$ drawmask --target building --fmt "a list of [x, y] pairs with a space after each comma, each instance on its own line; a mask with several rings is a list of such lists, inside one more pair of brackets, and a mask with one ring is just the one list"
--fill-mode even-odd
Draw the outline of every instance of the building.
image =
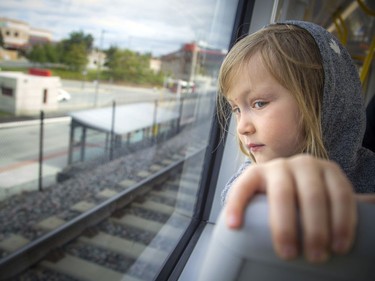
[[29, 46], [32, 46], [40, 44], [51, 43], [52, 41], [52, 34], [50, 31], [43, 29], [32, 28], [30, 29], [29, 38]]
[[156, 73], [160, 72], [161, 68], [161, 60], [157, 58], [152, 58], [151, 57], [149, 66], [151, 70], [155, 73]]
[[104, 64], [105, 64], [107, 58], [105, 53], [101, 51], [97, 50], [93, 50], [89, 53], [88, 58], [88, 63], [86, 67], [88, 69], [104, 69], [106, 68]]
[[204, 44], [190, 43], [184, 44], [179, 50], [161, 57], [161, 69], [163, 72], [171, 75], [173, 79], [178, 79], [186, 81], [193, 81], [196, 76], [217, 77], [217, 70], [221, 64], [226, 54], [226, 50], [213, 49], [203, 45]]
[[18, 53], [17, 51], [13, 50], [8, 50], [1, 47], [0, 48], [0, 61], [3, 60], [17, 60], [19, 58]]
[[38, 29], [31, 27], [28, 23], [18, 20], [0, 17], [0, 31], [2, 35], [4, 43], [4, 48], [14, 50], [23, 50], [35, 44], [51, 42], [52, 40], [52, 34], [50, 31], [42, 29]]
[[42, 110], [47, 112], [56, 110], [58, 107], [57, 97], [59, 88], [61, 87], [61, 82], [59, 77], [51, 77], [48, 71], [43, 70], [31, 69], [30, 74], [26, 74], [19, 72], [0, 72], [0, 110], [6, 112], [10, 113], [16, 116], [27, 115], [33, 115], [37, 114]]

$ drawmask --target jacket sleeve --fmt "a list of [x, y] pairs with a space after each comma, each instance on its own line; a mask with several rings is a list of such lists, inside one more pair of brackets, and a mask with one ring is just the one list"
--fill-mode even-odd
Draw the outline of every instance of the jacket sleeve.
[[250, 159], [248, 159], [243, 163], [242, 163], [238, 170], [229, 180], [225, 186], [221, 193], [221, 200], [222, 206], [224, 206], [226, 202], [228, 192], [229, 192], [233, 183], [243, 172], [251, 163]]

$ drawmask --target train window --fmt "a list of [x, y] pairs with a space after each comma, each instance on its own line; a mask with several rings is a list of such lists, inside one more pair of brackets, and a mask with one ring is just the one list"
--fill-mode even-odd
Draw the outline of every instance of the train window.
[[[6, 83], [12, 95], [0, 95], [0, 269], [3, 277], [38, 280], [154, 280], [174, 268], [165, 267], [178, 253], [177, 244], [185, 241], [196, 225], [195, 215], [198, 211], [205, 155], [215, 150], [209, 144], [214, 111], [217, 73], [229, 45], [237, 7], [237, 0], [184, 1], [77, 1], [34, 4], [27, 0], [20, 5], [7, 0], [0, 3], [0, 55], [0, 85]], [[168, 87], [168, 81], [182, 81], [178, 87]], [[48, 99], [38, 94], [48, 92]], [[15, 38], [9, 32], [23, 35]]]
[[[220, 205], [220, 194], [224, 186], [235, 172], [232, 167], [244, 160], [242, 156], [238, 161], [239, 148], [235, 138], [234, 123], [231, 122], [225, 146], [220, 174], [225, 176], [219, 178], [214, 201], [209, 220], [185, 269], [180, 280], [267, 280], [290, 279], [313, 280], [319, 274], [319, 278], [324, 279], [322, 272], [334, 271], [334, 274], [328, 273], [326, 279], [344, 279], [373, 280], [373, 275], [370, 270], [374, 245], [366, 236], [371, 237], [372, 226], [370, 222], [364, 224], [364, 229], [357, 232], [358, 240], [354, 250], [337, 263], [334, 259], [320, 267], [316, 266], [309, 272], [299, 275], [310, 266], [302, 259], [285, 263], [285, 268], [279, 270], [277, 263], [283, 263], [280, 259], [276, 257], [270, 241], [264, 243], [269, 229], [267, 218], [259, 208], [252, 215], [245, 218], [264, 224], [264, 228], [253, 225], [247, 230], [245, 226], [239, 231], [232, 231], [228, 229], [223, 219], [224, 215], [217, 217], [222, 209]], [[252, 33], [271, 22], [288, 20], [292, 19], [311, 21], [324, 27], [336, 35], [349, 51], [358, 68], [366, 101], [369, 102], [375, 93], [374, 84], [375, 78], [373, 54], [375, 29], [374, 24], [374, 1], [293, 1], [260, 1], [255, 1], [248, 32]], [[369, 257], [367, 271], [355, 272], [355, 259], [359, 257], [360, 263], [364, 264], [362, 257], [365, 255]], [[360, 219], [363, 223], [366, 217], [370, 217], [373, 213], [373, 206], [368, 205], [368, 212], [360, 214]], [[338, 265], [343, 260], [350, 260], [349, 270], [345, 263]], [[365, 244], [362, 248], [366, 254], [355, 252]], [[258, 204], [255, 198], [249, 209]], [[233, 256], [229, 254], [234, 246], [239, 246], [232, 252]], [[230, 232], [234, 236], [230, 238], [226, 234]], [[196, 272], [200, 269], [202, 273], [200, 277]], [[269, 253], [272, 257], [262, 258]], [[245, 243], [252, 246], [247, 249]], [[334, 276], [337, 272], [342, 275]], [[248, 257], [242, 259], [241, 255]], [[293, 269], [295, 261], [297, 266]], [[333, 269], [332, 265], [338, 267]]]
[[[374, 72], [371, 67], [373, 63], [374, 39], [373, 0], [352, 1], [246, 0], [180, 0], [68, 1], [36, 4], [30, 0], [23, 0], [21, 4], [6, 0], [0, 2], [0, 160], [0, 279], [63, 280], [196, 280], [198, 270], [212, 230], [221, 209], [219, 201], [221, 190], [243, 159], [238, 149], [232, 120], [226, 136], [221, 135], [215, 116], [216, 79], [220, 65], [230, 45], [247, 32], [253, 32], [271, 21], [301, 19], [313, 21], [329, 29], [347, 46], [357, 64], [367, 101], [374, 95]], [[43, 90], [48, 91], [48, 99], [43, 100]]]

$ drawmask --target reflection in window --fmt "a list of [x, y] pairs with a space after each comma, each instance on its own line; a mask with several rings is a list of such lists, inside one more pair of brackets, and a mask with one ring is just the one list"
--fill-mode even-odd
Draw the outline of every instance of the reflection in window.
[[371, 73], [370, 68], [372, 59], [371, 56], [375, 47], [375, 23], [373, 14], [374, 8], [373, 1], [348, 1], [344, 0], [336, 1], [325, 1], [321, 0], [315, 1], [300, 1], [294, 0], [292, 1], [279, 1], [276, 13], [276, 20], [295, 19], [299, 19], [314, 22], [322, 26], [335, 35], [348, 50], [354, 62], [357, 66], [364, 91], [363, 92], [367, 102], [373, 96], [372, 89], [368, 80]]
[[[133, 280], [153, 280], [187, 229], [194, 214], [207, 149], [214, 110], [217, 72], [228, 47], [238, 1], [226, 0], [185, 0], [179, 1], [159, 0], [155, 1], [116, 1], [44, 2], [42, 11], [30, 4], [28, 10], [9, 3], [0, 2], [0, 11], [13, 11], [6, 17], [10, 24], [22, 20], [26, 34], [26, 42], [4, 42], [20, 55], [26, 55], [25, 61], [49, 69], [56, 84], [46, 86], [51, 93], [61, 88], [70, 96], [69, 100], [54, 103], [50, 97], [47, 118], [63, 115], [68, 118], [56, 123], [46, 123], [44, 130], [46, 155], [43, 160], [44, 193], [35, 192], [38, 175], [34, 165], [38, 155], [38, 145], [27, 147], [24, 153], [21, 145], [16, 145], [17, 137], [10, 141], [0, 137], [0, 147], [12, 147], [12, 151], [0, 154], [0, 158], [17, 153], [19, 161], [0, 168], [0, 181], [10, 169], [14, 179], [22, 179], [23, 183], [14, 181], [12, 188], [19, 190], [31, 187], [26, 196], [10, 197], [0, 212], [16, 214], [17, 218], [1, 226], [11, 230], [0, 237], [0, 256], [8, 256], [12, 251], [1, 247], [2, 242], [15, 236], [25, 243], [47, 235], [52, 229], [45, 222], [64, 224], [120, 193], [135, 189], [138, 184], [175, 165], [176, 169], [170, 175], [149, 183], [130, 197], [128, 204], [82, 236], [61, 248], [65, 255], [55, 262], [46, 261], [23, 274], [25, 279], [41, 275], [46, 280], [57, 279], [66, 273], [71, 279], [78, 278], [74, 269], [60, 269], [65, 264], [103, 266], [111, 276]], [[39, 127], [19, 128], [21, 135], [27, 135], [33, 145], [37, 142]], [[26, 112], [35, 117], [41, 108], [33, 108]], [[35, 104], [32, 100], [25, 100], [20, 105]], [[43, 93], [43, 102], [47, 103], [47, 89]], [[18, 221], [29, 222], [19, 226], [13, 225]], [[87, 276], [95, 271], [78, 273]], [[37, 81], [48, 83], [46, 77]], [[13, 156], [3, 162], [15, 161]], [[31, 82], [24, 87], [36, 87]], [[15, 15], [23, 15], [18, 18], [12, 19]], [[100, 20], [96, 15], [100, 10]]]

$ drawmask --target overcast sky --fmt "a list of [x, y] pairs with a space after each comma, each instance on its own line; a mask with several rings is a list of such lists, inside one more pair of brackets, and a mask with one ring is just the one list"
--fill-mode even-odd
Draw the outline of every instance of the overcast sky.
[[91, 34], [95, 39], [94, 45], [99, 47], [101, 34], [103, 34], [102, 41], [102, 47], [107, 48], [112, 45], [122, 48], [129, 48], [141, 52], [151, 52], [156, 56], [168, 53], [179, 49], [183, 43], [195, 41], [204, 41], [216, 48], [226, 49], [232, 29], [232, 24], [236, 8], [237, 0], [43, 0], [0, 0], [0, 17], [6, 17], [21, 20], [36, 28], [48, 29], [52, 32], [54, 41], [69, 37], [70, 32], [79, 31]]

